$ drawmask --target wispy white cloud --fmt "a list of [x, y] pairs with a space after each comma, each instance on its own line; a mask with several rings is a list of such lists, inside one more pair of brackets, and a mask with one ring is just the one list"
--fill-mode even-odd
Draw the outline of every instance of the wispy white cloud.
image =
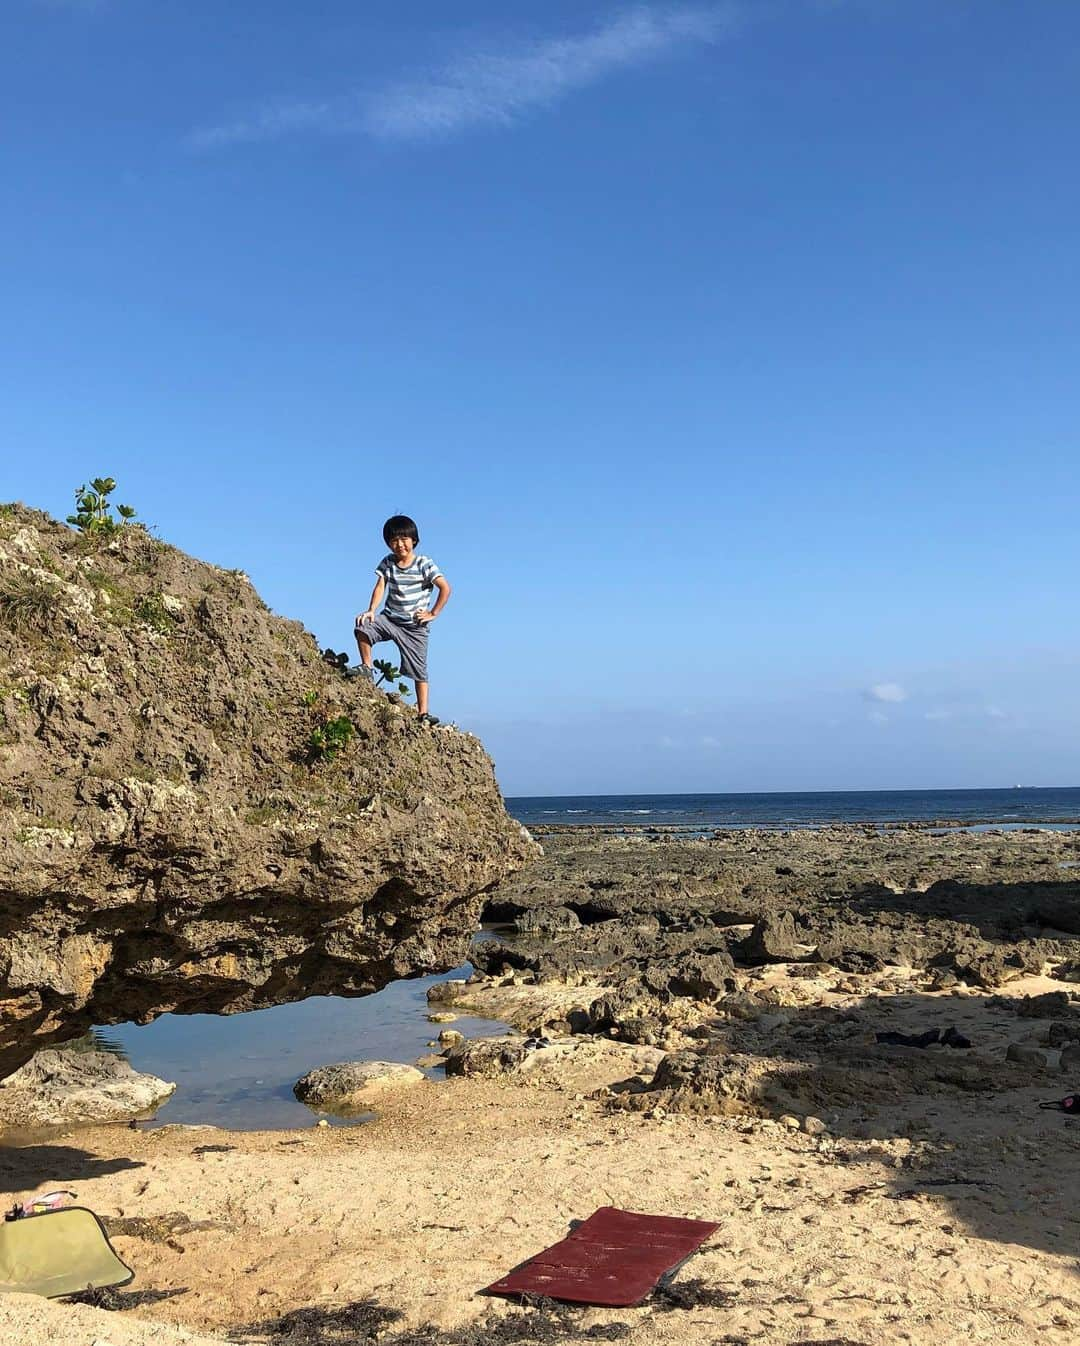
[[951, 720], [964, 721], [975, 721], [987, 719], [1000, 722], [1010, 719], [1010, 714], [996, 705], [979, 702], [969, 703], [957, 702], [947, 706], [936, 706], [924, 712], [923, 718], [928, 721], [939, 722]]
[[424, 77], [394, 82], [381, 88], [312, 101], [278, 100], [236, 120], [199, 130], [188, 138], [193, 147], [206, 148], [274, 139], [299, 132], [332, 135], [360, 134], [386, 141], [418, 141], [445, 138], [476, 127], [512, 125], [526, 115], [622, 71], [674, 54], [677, 50], [719, 40], [737, 21], [739, 6], [729, 0], [702, 7], [665, 7], [644, 3], [585, 33], [551, 38], [458, 57]]
[[908, 693], [901, 685], [895, 682], [882, 682], [872, 686], [864, 692], [864, 697], [868, 700], [875, 702], [895, 704], [908, 700]]

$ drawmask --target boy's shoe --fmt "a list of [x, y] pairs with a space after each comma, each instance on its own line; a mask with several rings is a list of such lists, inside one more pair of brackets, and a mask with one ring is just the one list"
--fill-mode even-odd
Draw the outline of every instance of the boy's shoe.
[[345, 676], [350, 679], [363, 679], [374, 685], [374, 669], [361, 665], [350, 667], [345, 670]]
[[420, 723], [429, 726], [437, 726], [441, 723], [439, 719], [427, 713], [422, 713], [418, 718]]

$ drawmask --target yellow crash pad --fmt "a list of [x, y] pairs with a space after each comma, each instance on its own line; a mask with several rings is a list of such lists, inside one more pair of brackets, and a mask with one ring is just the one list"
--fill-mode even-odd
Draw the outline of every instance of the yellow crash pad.
[[0, 1223], [0, 1292], [32, 1293], [51, 1298], [74, 1294], [87, 1290], [128, 1284], [135, 1274], [117, 1256], [98, 1217], [85, 1207], [68, 1207], [58, 1210]]

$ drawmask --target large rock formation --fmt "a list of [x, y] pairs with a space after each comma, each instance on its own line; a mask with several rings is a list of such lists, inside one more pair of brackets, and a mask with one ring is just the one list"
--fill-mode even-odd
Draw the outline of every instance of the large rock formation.
[[[151, 1019], [165, 1011], [230, 1013], [320, 994], [365, 995], [398, 978], [450, 968], [463, 961], [485, 892], [535, 852], [535, 845], [505, 813], [490, 761], [475, 738], [456, 731], [422, 727], [414, 712], [322, 661], [314, 639], [299, 625], [272, 615], [244, 575], [202, 563], [130, 526], [106, 538], [89, 538], [21, 505], [0, 507], [0, 1076], [15, 1070], [38, 1048], [81, 1034], [92, 1024]], [[335, 722], [342, 736], [336, 753], [334, 734], [311, 737]]]

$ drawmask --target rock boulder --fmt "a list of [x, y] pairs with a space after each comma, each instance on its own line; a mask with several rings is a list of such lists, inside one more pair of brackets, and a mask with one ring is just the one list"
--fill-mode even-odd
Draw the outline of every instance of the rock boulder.
[[352, 1110], [368, 1107], [385, 1092], [421, 1082], [424, 1078], [422, 1071], [406, 1064], [377, 1061], [341, 1063], [320, 1067], [308, 1073], [294, 1085], [294, 1093], [298, 1100], [312, 1107], [332, 1111], [340, 1108]]
[[298, 624], [272, 615], [243, 574], [200, 562], [132, 527], [95, 540], [19, 505], [0, 507], [0, 1077], [18, 1068], [39, 1048], [82, 1034], [90, 1025], [152, 1019], [163, 1012], [231, 1013], [321, 994], [364, 995], [398, 978], [445, 970], [463, 962], [486, 892], [539, 849], [505, 811], [489, 758], [470, 734], [422, 726], [414, 712], [322, 660], [314, 638]]
[[172, 1095], [176, 1086], [152, 1075], [138, 1073], [125, 1061], [112, 1054], [98, 1051], [44, 1050], [0, 1083], [0, 1124], [17, 1127], [108, 1122], [146, 1116]]

